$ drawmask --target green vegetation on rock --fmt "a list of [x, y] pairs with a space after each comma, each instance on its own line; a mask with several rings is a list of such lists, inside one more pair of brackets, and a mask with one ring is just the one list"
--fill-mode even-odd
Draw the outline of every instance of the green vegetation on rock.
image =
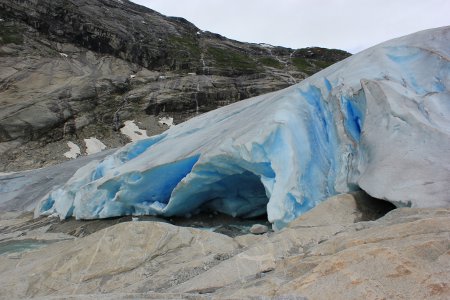
[[308, 60], [303, 58], [295, 57], [293, 59], [292, 57], [292, 62], [294, 65], [298, 70], [307, 74], [310, 75], [314, 73], [314, 68]]
[[298, 70], [307, 74], [307, 75], [311, 75], [334, 64], [334, 62], [327, 61], [314, 59], [308, 59], [299, 57], [295, 57], [291, 59], [293, 64], [297, 69]]
[[208, 47], [207, 52], [208, 56], [214, 60], [217, 67], [226, 69], [229, 68], [236, 72], [241, 73], [255, 73], [262, 70], [258, 66], [255, 60], [251, 57], [242, 53], [237, 52], [230, 49], [226, 49], [215, 47]]
[[193, 38], [189, 36], [173, 36], [169, 37], [169, 42], [171, 46], [177, 49], [184, 50], [188, 50], [191, 55], [195, 57], [199, 57], [201, 52], [197, 41]]
[[318, 67], [323, 69], [328, 67], [332, 65], [333, 64], [335, 63], [333, 62], [328, 61], [314, 60], [313, 63]]
[[275, 59], [271, 57], [263, 57], [257, 60], [265, 66], [271, 67], [279, 69], [283, 69], [284, 65], [282, 63]]
[[197, 62], [200, 58], [201, 52], [198, 42], [194, 38], [190, 36], [169, 36], [168, 43], [169, 55], [174, 61], [172, 67], [177, 70], [182, 69], [194, 69], [193, 62]]

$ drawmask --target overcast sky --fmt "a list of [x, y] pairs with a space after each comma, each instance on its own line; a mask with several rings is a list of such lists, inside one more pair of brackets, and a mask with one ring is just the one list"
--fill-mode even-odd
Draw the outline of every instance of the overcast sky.
[[239, 41], [260, 43], [264, 42], [274, 45], [295, 48], [314, 46], [343, 49], [353, 53], [357, 52], [386, 40], [425, 29], [450, 25], [450, 0], [131, 0], [134, 2], [146, 6], [166, 15], [183, 17], [193, 23], [201, 29], [217, 33]]

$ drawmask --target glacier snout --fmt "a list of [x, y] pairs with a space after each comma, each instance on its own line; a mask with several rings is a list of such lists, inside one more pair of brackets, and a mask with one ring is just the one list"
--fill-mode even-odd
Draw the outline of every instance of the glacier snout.
[[276, 229], [282, 227], [329, 196], [362, 188], [372, 196], [390, 201], [397, 205], [408, 205], [418, 207], [448, 206], [450, 191], [450, 66], [449, 57], [450, 27], [421, 32], [383, 43], [342, 61], [296, 85], [281, 91], [242, 101], [197, 117], [171, 128], [163, 134], [129, 144], [101, 161], [92, 162], [79, 170], [66, 184], [47, 195], [36, 208], [36, 214], [58, 214], [62, 219], [71, 216], [85, 219], [110, 217], [131, 214], [152, 214], [165, 216], [193, 214], [203, 209], [214, 210], [235, 216], [252, 217], [266, 213]]

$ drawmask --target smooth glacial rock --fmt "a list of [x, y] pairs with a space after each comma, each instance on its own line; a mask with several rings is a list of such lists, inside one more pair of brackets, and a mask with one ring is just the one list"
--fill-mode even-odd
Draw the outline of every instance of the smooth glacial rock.
[[54, 296], [76, 294], [87, 294], [99, 292], [111, 292], [118, 289], [122, 292], [135, 292], [164, 290], [201, 273], [220, 262], [215, 257], [228, 255], [237, 249], [237, 244], [229, 237], [220, 234], [189, 228], [178, 227], [165, 223], [140, 221], [121, 223], [76, 240], [56, 243], [35, 251], [24, 253], [19, 257], [19, 260], [0, 255], [0, 276], [2, 282], [0, 286], [0, 298], [13, 298], [36, 297], [50, 295]]
[[103, 218], [122, 215], [153, 214], [167, 216], [193, 214], [200, 210], [212, 210], [240, 217], [252, 217], [266, 213], [275, 229], [280, 229], [328, 197], [341, 193], [362, 189], [375, 198], [388, 200], [398, 206], [425, 207], [447, 207], [450, 203], [450, 106], [449, 98], [450, 92], [450, 26], [425, 31], [389, 41], [364, 51], [336, 64], [289, 88], [240, 102], [205, 114], [173, 127], [161, 135], [127, 145], [98, 163], [92, 163], [79, 170], [65, 185], [53, 191], [40, 202], [35, 214], [58, 214], [62, 219], [71, 216], [82, 219]]
[[[233, 238], [204, 230], [174, 226], [169, 224], [145, 221], [120, 223], [86, 236], [50, 244], [32, 251], [0, 256], [0, 299], [48, 298], [57, 299], [258, 299], [448, 299], [450, 295], [449, 285], [450, 277], [450, 210], [446, 208], [401, 208], [391, 211], [382, 218], [374, 220], [375, 215], [362, 221], [368, 213], [361, 194], [338, 196], [323, 202], [281, 230], [263, 235], [246, 235]], [[42, 218], [31, 222], [26, 218], [22, 224], [11, 213], [1, 217], [0, 240], [29, 238], [46, 235], [54, 241], [68, 236], [46, 230], [48, 220], [53, 219], [54, 229], [63, 229], [67, 221], [58, 224], [56, 218]], [[110, 220], [98, 220], [85, 222], [71, 220], [73, 226], [84, 226], [83, 223], [96, 222], [100, 224]], [[38, 225], [42, 223], [44, 227], [29, 229]]]
[[[403, 208], [395, 210], [377, 221], [352, 223], [351, 219], [354, 212], [355, 201], [344, 200], [344, 204], [339, 201], [325, 202], [304, 215], [303, 223], [300, 218], [286, 228], [267, 239], [256, 244], [212, 269], [176, 287], [170, 291], [193, 293], [211, 291], [216, 299], [253, 299], [257, 297], [277, 298], [304, 297], [308, 299], [376, 299], [381, 298], [400, 299], [409, 298], [432, 299], [446, 299], [450, 294], [448, 282], [450, 278], [449, 267], [450, 245], [448, 241], [450, 236], [449, 218], [450, 214], [449, 209], [419, 209]], [[348, 215], [338, 224], [328, 223], [332, 218], [334, 212], [338, 212], [341, 216]], [[307, 220], [314, 220], [317, 214], [326, 216], [320, 225], [314, 226]]]

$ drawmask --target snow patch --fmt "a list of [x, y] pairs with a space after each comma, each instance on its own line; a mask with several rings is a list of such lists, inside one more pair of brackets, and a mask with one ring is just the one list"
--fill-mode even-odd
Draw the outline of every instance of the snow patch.
[[73, 159], [77, 158], [81, 153], [80, 147], [74, 143], [70, 141], [66, 143], [67, 144], [70, 150], [66, 152], [63, 154], [66, 158]]
[[106, 149], [106, 145], [104, 145], [101, 141], [94, 137], [90, 137], [92, 138], [84, 139], [84, 140], [86, 147], [86, 154], [89, 155], [94, 154], [100, 152], [105, 149]]
[[258, 44], [262, 47], [267, 48], [274, 48], [276, 47], [270, 44], [264, 43], [263, 43]]
[[170, 129], [173, 126], [175, 126], [174, 122], [172, 117], [161, 117], [158, 122], [159, 123], [163, 125], [165, 125], [169, 127]]
[[132, 142], [148, 138], [148, 136], [146, 130], [142, 129], [141, 129], [136, 125], [134, 120], [129, 120], [124, 122], [124, 127], [120, 128], [120, 132], [128, 137]]

